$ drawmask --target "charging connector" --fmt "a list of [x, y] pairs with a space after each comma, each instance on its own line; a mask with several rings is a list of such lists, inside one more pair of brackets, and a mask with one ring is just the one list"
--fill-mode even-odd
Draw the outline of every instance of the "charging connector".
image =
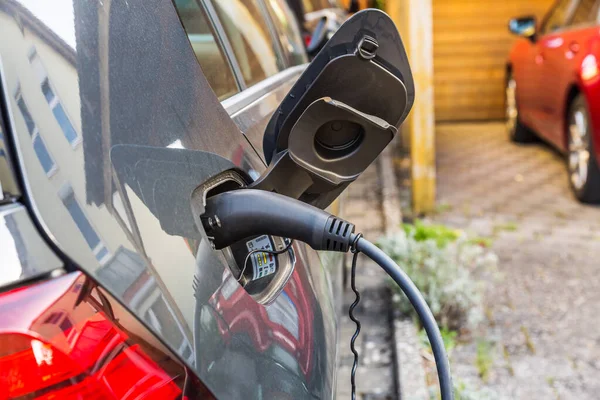
[[[216, 249], [221, 249], [250, 236], [263, 234], [286, 237], [307, 243], [315, 250], [346, 252], [350, 249], [351, 237], [355, 229], [354, 225], [322, 210], [286, 196], [260, 190], [242, 189], [219, 194], [207, 199], [206, 204], [206, 209], [203, 220], [208, 222], [203, 225], [208, 235], [212, 237], [212, 242]], [[209, 222], [219, 220], [219, 224]]]
[[[234, 191], [222, 193], [206, 199], [206, 211], [203, 217], [204, 227], [211, 238], [216, 249], [220, 249], [231, 245], [250, 236], [266, 234], [286, 237], [304, 242], [316, 250], [347, 252], [350, 248], [355, 253], [361, 252], [382, 267], [407, 296], [421, 320], [430, 342], [437, 368], [442, 400], [453, 400], [453, 390], [449, 364], [440, 332], [432, 313], [419, 290], [404, 271], [388, 256], [379, 248], [367, 240], [360, 233], [354, 234], [355, 226], [351, 223], [343, 220], [315, 207], [289, 197], [266, 191], [250, 189], [242, 189]], [[355, 395], [354, 374], [356, 369], [356, 364], [352, 373], [353, 388], [353, 399]], [[356, 253], [353, 261], [353, 290], [354, 288], [354, 272], [356, 265]], [[357, 332], [353, 337], [353, 342], [361, 329], [357, 322]], [[359, 300], [359, 296], [351, 308], [354, 308]]]

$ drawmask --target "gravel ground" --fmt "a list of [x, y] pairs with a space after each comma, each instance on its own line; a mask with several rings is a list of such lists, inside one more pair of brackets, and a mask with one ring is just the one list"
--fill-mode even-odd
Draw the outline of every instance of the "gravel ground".
[[[357, 265], [357, 288], [361, 295], [361, 300], [355, 312], [362, 325], [362, 329], [355, 345], [359, 353], [359, 367], [356, 375], [357, 389], [357, 399], [372, 400], [394, 399], [396, 391], [393, 358], [393, 334], [390, 321], [390, 311], [391, 297], [386, 284], [386, 275], [371, 261], [361, 256]], [[343, 214], [346, 219], [355, 223], [357, 232], [361, 232], [372, 241], [382, 236], [384, 230], [381, 209], [381, 191], [376, 162], [348, 188], [348, 194], [344, 200]], [[339, 341], [340, 361], [337, 379], [337, 399], [351, 399], [350, 374], [353, 362], [353, 356], [348, 345], [356, 327], [347, 314], [348, 307], [355, 300], [354, 293], [347, 289], [344, 298], [344, 315], [342, 316]], [[347, 261], [349, 268], [351, 259]]]
[[[570, 193], [563, 157], [543, 143], [520, 146], [509, 142], [501, 123], [479, 124], [444, 124], [437, 127], [438, 195], [438, 214], [433, 220], [493, 239], [492, 247], [500, 259], [500, 279], [490, 281], [487, 286], [485, 303], [487, 320], [479, 332], [473, 332], [470, 342], [459, 345], [451, 355], [455, 380], [476, 388], [486, 388], [490, 399], [600, 399], [600, 272], [600, 208], [579, 204]], [[477, 344], [488, 350], [480, 351], [480, 356], [489, 360], [490, 369], [486, 380], [480, 377], [481, 367], [477, 368]]]

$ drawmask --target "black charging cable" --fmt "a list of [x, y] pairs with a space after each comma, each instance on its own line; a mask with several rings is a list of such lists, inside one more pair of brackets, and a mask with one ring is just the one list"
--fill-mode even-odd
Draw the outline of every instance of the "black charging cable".
[[362, 237], [356, 241], [356, 250], [364, 254], [380, 266], [394, 281], [408, 298], [416, 312], [422, 324], [431, 345], [437, 369], [441, 396], [442, 400], [453, 399], [454, 395], [449, 363], [441, 334], [432, 312], [426, 302], [419, 290], [409, 277], [391, 258], [375, 245]]
[[[353, 255], [351, 269], [351, 289], [355, 295], [355, 301], [350, 305], [348, 313], [350, 318], [356, 325], [356, 330], [351, 339], [350, 344], [350, 349], [354, 356], [353, 366], [351, 372], [351, 392], [352, 400], [356, 400], [356, 386], [355, 377], [358, 366], [359, 355], [355, 347], [355, 342], [359, 335], [361, 330], [361, 323], [354, 315], [354, 311], [360, 301], [360, 294], [356, 287], [356, 270], [359, 252], [354, 245], [356, 240], [353, 241], [352, 249]], [[360, 234], [356, 237], [360, 238], [363, 234]]]
[[250, 189], [242, 189], [216, 195], [207, 199], [204, 216], [218, 217], [221, 223], [203, 225], [216, 249], [221, 249], [246, 238], [256, 235], [265, 234], [285, 237], [302, 241], [308, 244], [315, 250], [346, 252], [351, 249], [354, 253], [351, 283], [357, 297], [349, 312], [357, 326], [357, 331], [353, 336], [351, 345], [355, 358], [352, 375], [353, 399], [355, 390], [354, 376], [359, 355], [354, 348], [354, 342], [360, 331], [360, 324], [354, 317], [352, 312], [360, 300], [360, 296], [355, 286], [355, 274], [358, 252], [362, 253], [374, 261], [389, 275], [405, 294], [413, 306], [422, 323], [431, 345], [437, 369], [442, 400], [454, 400], [453, 388], [449, 365], [441, 334], [431, 311], [419, 290], [404, 271], [387, 255], [379, 248], [354, 231], [354, 225], [315, 207], [289, 197], [266, 191]]

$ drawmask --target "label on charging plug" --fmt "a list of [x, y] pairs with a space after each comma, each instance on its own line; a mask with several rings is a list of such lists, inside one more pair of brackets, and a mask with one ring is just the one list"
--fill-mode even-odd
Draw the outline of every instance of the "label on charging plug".
[[[253, 275], [252, 280], [259, 279], [274, 274], [276, 271], [276, 256], [272, 254], [261, 252], [257, 252], [250, 256], [253, 269]], [[246, 246], [249, 252], [259, 249], [262, 250], [267, 250], [274, 251], [273, 245], [270, 239], [267, 235], [263, 235], [247, 242]]]

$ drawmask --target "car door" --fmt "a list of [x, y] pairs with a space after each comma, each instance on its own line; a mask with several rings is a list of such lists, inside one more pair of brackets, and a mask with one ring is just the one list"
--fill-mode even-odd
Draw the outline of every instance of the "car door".
[[543, 111], [545, 125], [544, 129], [547, 133], [547, 137], [557, 148], [564, 148], [564, 118], [566, 114], [566, 102], [569, 88], [577, 82], [577, 76], [580, 66], [588, 48], [590, 39], [597, 35], [596, 17], [598, 4], [596, 0], [579, 0], [566, 23], [557, 33], [540, 39], [540, 53], [542, 58], [540, 79], [545, 95], [541, 97], [541, 107]]
[[558, 62], [557, 54], [564, 53], [566, 49], [564, 35], [568, 28], [568, 24], [579, 4], [579, 0], [563, 0], [558, 2], [542, 23], [539, 37], [535, 44], [534, 72], [536, 89], [533, 98], [536, 111], [536, 129], [548, 140], [557, 145], [557, 130], [552, 103], [556, 99], [563, 95], [564, 89], [561, 85], [567, 72], [564, 63]]
[[[224, 39], [229, 50], [230, 59], [237, 65], [236, 69], [241, 77], [242, 91], [236, 95], [224, 100], [222, 104], [236, 124], [264, 161], [262, 140], [265, 128], [271, 116], [283, 98], [306, 67], [307, 59], [297, 26], [291, 21], [291, 27], [285, 17], [291, 13], [283, 0], [270, 0], [265, 3], [255, 0], [238, 1], [238, 9], [232, 10], [227, 6], [231, 3], [225, 0], [215, 0], [211, 3], [206, 3], [215, 20], [221, 23]], [[253, 48], [247, 46], [257, 37], [261, 38], [262, 46]], [[249, 11], [234, 12], [241, 8]]]
[[[282, 294], [272, 299], [260, 287], [253, 294], [241, 287], [234, 272], [240, 268], [236, 251], [213, 252], [198, 220], [197, 206], [201, 207], [203, 194], [222, 185], [247, 185], [265, 169], [256, 135], [277, 105], [279, 81], [297, 73], [287, 69], [279, 44], [272, 42], [269, 21], [234, 32], [232, 17], [265, 12], [262, 2], [237, 2], [210, 3], [133, 0], [96, 3], [79, 0], [59, 2], [48, 8], [41, 2], [25, 4], [7, 0], [0, 2], [0, 56], [3, 98], [7, 111], [8, 133], [13, 137], [35, 221], [69, 268], [82, 270], [132, 313], [165, 345], [189, 366], [218, 398], [332, 398], [335, 367], [336, 325], [331, 299], [331, 287], [315, 252], [297, 244], [282, 257], [280, 267], [292, 272]], [[136, 339], [151, 343], [156, 339], [136, 334]], [[259, 59], [238, 56], [255, 52]], [[200, 182], [211, 182], [197, 190]]]
[[576, 0], [558, 0], [545, 16], [539, 27], [536, 37], [529, 39], [520, 39], [512, 55], [512, 71], [517, 81], [517, 100], [519, 107], [519, 113], [524, 123], [528, 125], [542, 136], [546, 137], [548, 125], [547, 116], [544, 110], [544, 101], [548, 93], [548, 87], [544, 86], [542, 75], [545, 67], [544, 62], [546, 48], [555, 44], [560, 31], [573, 11]]

